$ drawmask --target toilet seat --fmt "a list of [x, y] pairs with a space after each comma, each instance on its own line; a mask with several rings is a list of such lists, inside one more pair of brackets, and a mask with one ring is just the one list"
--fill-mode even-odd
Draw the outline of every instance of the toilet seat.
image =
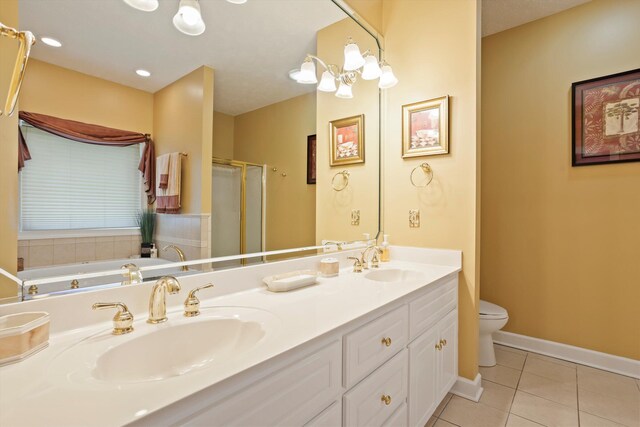
[[508, 314], [506, 309], [495, 304], [482, 300], [480, 300], [479, 313], [480, 319], [496, 319], [496, 320], [508, 318]]

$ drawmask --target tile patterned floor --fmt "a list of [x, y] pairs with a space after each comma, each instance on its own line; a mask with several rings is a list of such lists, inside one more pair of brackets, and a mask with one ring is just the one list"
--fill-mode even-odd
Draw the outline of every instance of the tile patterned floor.
[[448, 394], [425, 427], [541, 427], [606, 427], [613, 426], [640, 427], [640, 380], [509, 347], [495, 345], [497, 365], [489, 368], [480, 368], [484, 393], [478, 403]]

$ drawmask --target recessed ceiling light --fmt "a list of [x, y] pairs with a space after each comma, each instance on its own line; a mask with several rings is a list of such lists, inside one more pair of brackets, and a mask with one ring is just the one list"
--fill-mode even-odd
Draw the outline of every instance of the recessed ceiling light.
[[148, 71], [143, 69], [138, 69], [137, 71], [136, 69], [136, 74], [143, 77], [150, 77], [151, 75], [152, 74]]
[[243, 4], [247, 2], [247, 0], [227, 0], [227, 2], [234, 4]]
[[48, 37], [41, 37], [41, 41], [45, 44], [49, 46], [56, 47], [61, 47], [62, 45], [63, 44], [59, 41], [55, 39]]

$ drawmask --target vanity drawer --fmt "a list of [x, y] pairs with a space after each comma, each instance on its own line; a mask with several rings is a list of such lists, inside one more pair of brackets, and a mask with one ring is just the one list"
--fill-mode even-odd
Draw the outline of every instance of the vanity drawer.
[[367, 375], [403, 348], [408, 341], [408, 307], [404, 305], [347, 334], [344, 339], [345, 359], [344, 386], [348, 388]]
[[[406, 349], [398, 354], [344, 395], [343, 401], [345, 426], [364, 426], [371, 427], [384, 425], [406, 401], [408, 386], [408, 353]], [[391, 400], [384, 402], [385, 396]], [[406, 411], [405, 413], [405, 425], [406, 423]]]
[[339, 341], [334, 341], [324, 348], [307, 356], [278, 372], [248, 386], [243, 390], [180, 423], [186, 426], [249, 426], [304, 425], [330, 405], [341, 393], [341, 346]]
[[410, 334], [412, 340], [421, 333], [434, 325], [448, 313], [457, 307], [457, 278], [453, 277], [450, 281], [438, 286], [434, 289], [410, 303], [409, 307], [410, 317]]
[[402, 403], [402, 405], [392, 414], [390, 418], [386, 420], [382, 427], [405, 427], [408, 425], [407, 405], [406, 403]]

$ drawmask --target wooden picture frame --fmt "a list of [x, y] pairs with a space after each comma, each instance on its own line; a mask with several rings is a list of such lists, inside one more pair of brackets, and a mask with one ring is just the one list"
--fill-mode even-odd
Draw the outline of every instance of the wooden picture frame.
[[365, 163], [364, 140], [364, 114], [360, 115], [336, 120], [330, 122], [330, 166], [339, 166], [351, 164]]
[[449, 95], [441, 97], [402, 106], [402, 157], [406, 158], [427, 156], [445, 154], [449, 154], [449, 120], [448, 113]]
[[316, 151], [317, 153], [316, 134], [307, 136], [307, 184], [316, 184]]
[[572, 166], [579, 166], [640, 161], [640, 68], [629, 71], [572, 83]]

